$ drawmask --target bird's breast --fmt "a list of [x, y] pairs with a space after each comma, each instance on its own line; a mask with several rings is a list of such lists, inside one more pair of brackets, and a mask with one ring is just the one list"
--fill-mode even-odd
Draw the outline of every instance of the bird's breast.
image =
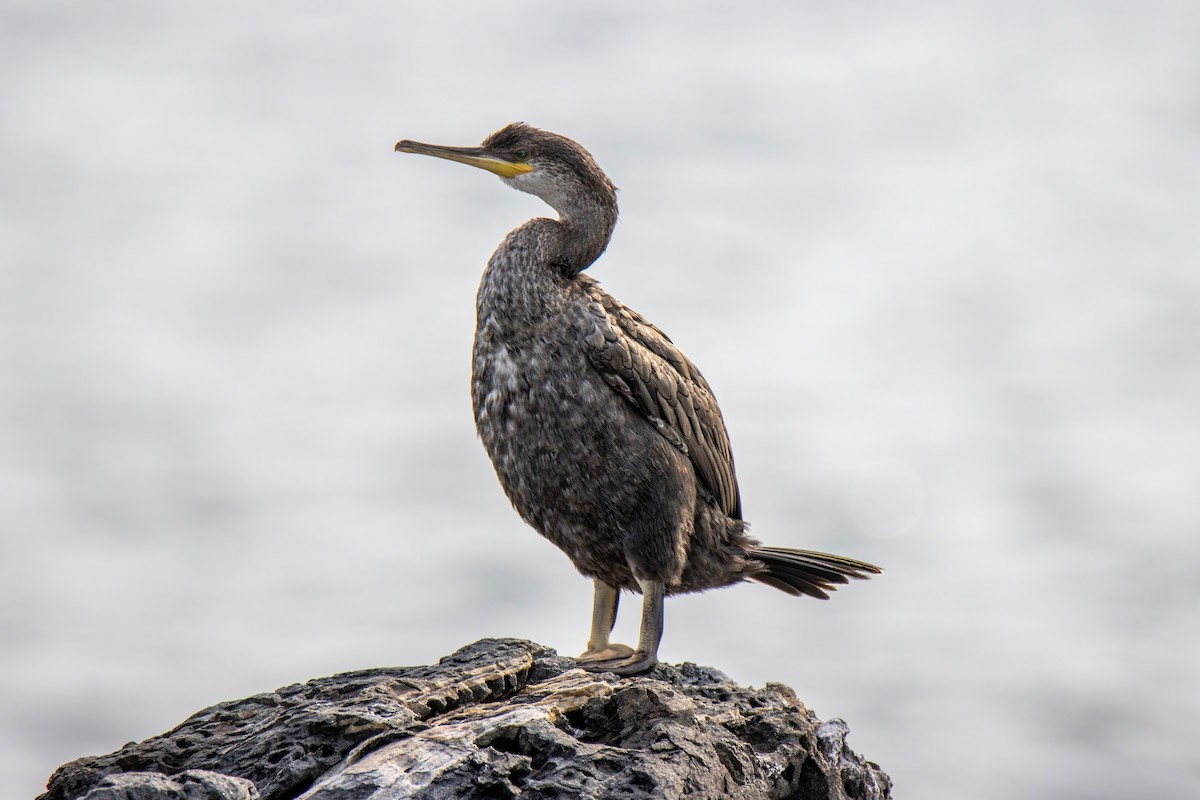
[[477, 427], [489, 448], [504, 441], [525, 444], [535, 437], [549, 442], [553, 436], [578, 425], [579, 418], [600, 406], [605, 398], [598, 392], [600, 379], [593, 374], [582, 351], [571, 343], [547, 336], [520, 337], [516, 342], [507, 337], [497, 337], [485, 323], [477, 334], [473, 357], [472, 393]]

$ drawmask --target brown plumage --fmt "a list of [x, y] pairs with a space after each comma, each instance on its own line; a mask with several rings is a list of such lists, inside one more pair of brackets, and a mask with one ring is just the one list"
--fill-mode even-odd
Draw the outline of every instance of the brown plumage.
[[[489, 136], [479, 148], [450, 148], [401, 140], [395, 150], [455, 160], [492, 171], [514, 188], [537, 195], [558, 211], [559, 219], [533, 218], [510, 233], [491, 257], [479, 287], [472, 378], [472, 397], [477, 429], [505, 491], [518, 512], [536, 530], [563, 550], [581, 573], [595, 580], [595, 605], [587, 651], [578, 659], [589, 668], [633, 674], [653, 667], [661, 634], [664, 596], [754, 580], [792, 594], [824, 598], [837, 586], [881, 571], [866, 562], [816, 552], [762, 546], [747, 533], [728, 435], [717, 401], [702, 374], [662, 331], [603, 291], [595, 280], [582, 273], [606, 248], [617, 219], [616, 190], [586, 150], [568, 138], [516, 122]], [[608, 642], [621, 589], [643, 594], [643, 617], [637, 650]]]

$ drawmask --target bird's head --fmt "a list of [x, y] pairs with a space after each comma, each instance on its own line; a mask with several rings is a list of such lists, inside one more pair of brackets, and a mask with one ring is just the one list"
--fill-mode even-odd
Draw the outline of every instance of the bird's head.
[[477, 147], [449, 147], [404, 140], [396, 143], [394, 151], [427, 155], [460, 162], [492, 172], [513, 188], [538, 196], [566, 218], [576, 216], [578, 211], [591, 210], [596, 206], [616, 208], [616, 189], [586, 150], [572, 139], [518, 122], [510, 124], [490, 135]]

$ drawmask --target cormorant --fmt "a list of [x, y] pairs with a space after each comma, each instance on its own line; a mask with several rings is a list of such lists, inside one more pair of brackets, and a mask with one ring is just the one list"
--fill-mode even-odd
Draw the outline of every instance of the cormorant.
[[[608, 246], [618, 215], [615, 187], [584, 148], [569, 138], [515, 122], [488, 136], [479, 147], [444, 147], [402, 139], [393, 149], [461, 162], [492, 172], [515, 189], [538, 196], [558, 212], [558, 219], [534, 218], [509, 233], [489, 260], [478, 293], [471, 388], [476, 427], [508, 498], [525, 521], [566, 553], [580, 573], [595, 580], [593, 615], [587, 649], [577, 660], [589, 669], [629, 675], [652, 669], [663, 630], [663, 597], [754, 580], [791, 594], [823, 598], [839, 584], [880, 572], [879, 567], [849, 558], [804, 550], [765, 547], [747, 534], [727, 431], [712, 389], [696, 367], [661, 330], [602, 290], [597, 281], [583, 273]], [[637, 650], [609, 641], [622, 589], [644, 595]]]

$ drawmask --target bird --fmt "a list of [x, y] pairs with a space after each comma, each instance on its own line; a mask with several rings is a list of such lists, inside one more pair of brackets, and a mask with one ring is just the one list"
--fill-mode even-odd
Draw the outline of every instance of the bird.
[[[570, 138], [516, 121], [491, 134], [477, 147], [440, 146], [404, 139], [393, 150], [463, 163], [496, 174], [508, 186], [541, 198], [558, 216], [533, 218], [508, 233], [487, 262], [477, 294], [470, 394], [477, 432], [509, 500], [524, 521], [566, 554], [578, 571], [594, 583], [592, 622], [585, 651], [575, 660], [586, 670], [627, 676], [648, 672], [658, 663], [666, 597], [754, 581], [793, 595], [826, 599], [836, 586], [883, 572], [879, 567], [851, 558], [806, 550], [764, 546], [747, 531], [727, 428], [711, 387], [694, 363], [659, 328], [603, 290], [586, 271], [608, 247], [618, 218], [617, 189], [585, 148]], [[610, 641], [622, 591], [643, 596], [637, 647]]]

